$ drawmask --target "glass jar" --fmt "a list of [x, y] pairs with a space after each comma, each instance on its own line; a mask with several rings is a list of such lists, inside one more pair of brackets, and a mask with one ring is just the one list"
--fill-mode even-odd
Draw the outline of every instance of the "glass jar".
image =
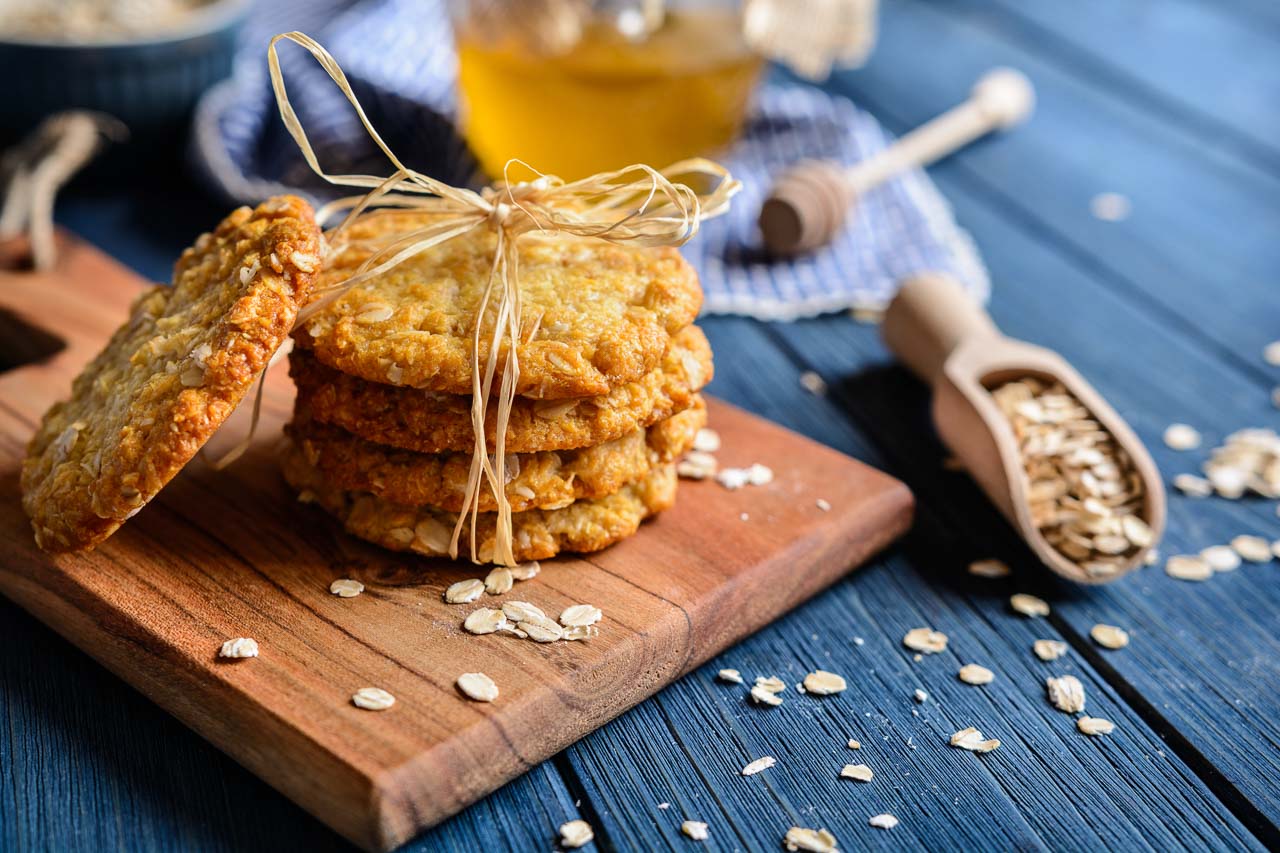
[[[764, 62], [743, 39], [740, 2], [658, 0], [454, 0], [451, 5], [459, 58], [459, 90], [462, 125], [468, 143], [491, 178], [500, 178], [507, 160], [518, 157], [537, 170], [570, 180], [640, 162], [659, 168], [688, 157], [713, 154], [737, 135]], [[512, 179], [528, 178], [528, 173], [516, 170]]]

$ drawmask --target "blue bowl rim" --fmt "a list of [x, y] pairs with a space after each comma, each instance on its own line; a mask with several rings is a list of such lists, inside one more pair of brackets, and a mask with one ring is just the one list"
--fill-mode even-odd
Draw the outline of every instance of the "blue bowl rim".
[[31, 38], [9, 35], [0, 36], [0, 49], [9, 47], [28, 48], [56, 51], [71, 51], [124, 49], [147, 46], [175, 45], [203, 37], [232, 28], [245, 20], [254, 0], [212, 0], [193, 12], [181, 27], [131, 39], [110, 39], [87, 41], [63, 41]]

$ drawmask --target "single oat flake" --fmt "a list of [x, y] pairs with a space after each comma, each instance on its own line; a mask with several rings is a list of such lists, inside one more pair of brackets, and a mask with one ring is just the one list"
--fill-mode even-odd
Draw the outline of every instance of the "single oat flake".
[[394, 696], [387, 691], [376, 687], [363, 687], [356, 691], [351, 698], [352, 703], [363, 710], [379, 711], [389, 709], [396, 701]]
[[842, 692], [847, 689], [847, 684], [844, 678], [836, 674], [825, 671], [819, 670], [814, 672], [807, 674], [803, 682], [804, 690], [808, 693], [818, 695], [830, 695]]
[[1226, 545], [1215, 545], [1204, 549], [1199, 553], [1200, 558], [1206, 562], [1214, 572], [1233, 571], [1241, 566], [1241, 556], [1235, 549]]
[[899, 820], [891, 814], [887, 813], [883, 813], [871, 817], [868, 822], [870, 826], [887, 830], [894, 828], [899, 824]]
[[1100, 718], [1084, 716], [1077, 719], [1077, 727], [1079, 731], [1087, 735], [1110, 735], [1114, 730], [1115, 724], [1108, 720]]
[[344, 598], [351, 598], [360, 595], [365, 589], [364, 585], [358, 580], [344, 578], [335, 580], [330, 584], [329, 591], [334, 595]]
[[987, 668], [977, 664], [966, 664], [958, 671], [958, 678], [963, 682], [973, 685], [983, 685], [991, 683], [995, 678], [994, 672]]
[[1233, 538], [1230, 544], [1232, 549], [1244, 559], [1256, 563], [1264, 563], [1272, 560], [1273, 556], [1269, 542], [1260, 536], [1250, 535], [1241, 535]]
[[1044, 661], [1052, 661], [1057, 659], [1064, 655], [1068, 649], [1068, 645], [1062, 641], [1046, 639], [1040, 639], [1033, 642], [1033, 650], [1037, 657]]
[[704, 822], [689, 820], [685, 820], [681, 825], [681, 831], [688, 837], [693, 840], [700, 841], [705, 840], [709, 837], [708, 824]]
[[1050, 677], [1046, 679], [1047, 694], [1051, 703], [1060, 710], [1067, 713], [1077, 713], [1084, 710], [1086, 699], [1083, 685], [1075, 676], [1068, 675], [1059, 677]]
[[837, 840], [828, 830], [797, 827], [791, 827], [786, 833], [783, 843], [785, 848], [790, 851], [807, 851], [811, 853], [838, 853]]
[[587, 604], [578, 604], [566, 608], [560, 615], [560, 624], [567, 628], [593, 625], [602, 618], [602, 611], [597, 607]]
[[736, 669], [727, 669], [720, 669], [717, 674], [717, 678], [724, 682], [736, 684], [743, 684], [744, 680], [740, 672]]
[[1090, 635], [1095, 642], [1105, 648], [1115, 650], [1127, 646], [1129, 642], [1129, 636], [1126, 631], [1116, 626], [1101, 624], [1096, 624], [1091, 628]]
[[525, 581], [530, 580], [537, 576], [540, 571], [540, 564], [536, 561], [532, 561], [527, 563], [509, 567], [509, 570], [515, 581]]
[[1189, 425], [1178, 423], [1174, 423], [1167, 427], [1163, 435], [1164, 443], [1173, 450], [1182, 451], [1191, 450], [1200, 446], [1202, 440], [1199, 432]]
[[986, 739], [976, 727], [969, 727], [954, 733], [950, 738], [949, 743], [954, 747], [978, 753], [984, 753], [992, 751], [1000, 746], [1000, 741], [996, 739]]
[[863, 782], [869, 782], [873, 779], [874, 773], [866, 764], [846, 764], [840, 771], [840, 777]]
[[513, 600], [502, 603], [502, 611], [507, 619], [517, 623], [535, 617], [546, 618], [545, 613], [535, 605], [528, 602], [517, 600]]
[[574, 849], [583, 847], [594, 839], [594, 833], [590, 824], [580, 819], [575, 819], [562, 824], [559, 829], [561, 838], [560, 842], [562, 847]]
[[487, 674], [475, 672], [477, 673], [464, 673], [457, 678], [456, 685], [462, 693], [472, 700], [486, 703], [495, 701], [499, 695], [499, 690], [495, 682]]
[[1009, 566], [1001, 560], [995, 559], [983, 559], [969, 563], [968, 572], [972, 575], [985, 578], [999, 578], [1008, 576], [1011, 572]]
[[1175, 579], [1191, 581], [1205, 581], [1212, 577], [1214, 571], [1208, 562], [1199, 556], [1185, 555], [1175, 555], [1169, 557], [1165, 565], [1165, 573]]
[[457, 582], [449, 586], [444, 593], [444, 600], [450, 604], [460, 604], [473, 602], [485, 592], [485, 583], [481, 580], [473, 578]]
[[463, 624], [464, 630], [472, 634], [479, 635], [491, 634], [508, 627], [507, 619], [502, 611], [489, 608], [480, 608], [468, 615]]
[[514, 582], [514, 576], [510, 569], [505, 567], [498, 567], [489, 572], [483, 582], [485, 591], [491, 595], [501, 595], [511, 590]]
[[921, 627], [910, 630], [903, 638], [903, 644], [912, 650], [924, 653], [939, 653], [946, 650], [948, 639], [947, 635], [927, 627]]
[[1214, 489], [1213, 485], [1208, 479], [1191, 474], [1180, 474], [1175, 476], [1173, 482], [1176, 489], [1190, 497], [1207, 497], [1213, 494]]
[[745, 776], [752, 776], [766, 769], [773, 767], [776, 763], [776, 759], [771, 756], [765, 756], [752, 761], [740, 770], [740, 775]]
[[775, 707], [783, 704], [783, 698], [775, 691], [769, 689], [759, 684], [757, 684], [751, 688], [749, 695], [753, 702]]
[[847, 743], [848, 748], [856, 750], [860, 749], [861, 745], [859, 741], [855, 739], [849, 739]]
[[710, 428], [702, 428], [697, 431], [694, 438], [693, 449], [696, 451], [706, 453], [713, 453], [721, 450], [721, 438], [718, 432]]
[[917, 688], [914, 692], [913, 695], [914, 700], [918, 703], [923, 703], [928, 700], [929, 694], [922, 689]]
[[255, 639], [242, 637], [227, 640], [221, 645], [218, 657], [232, 659], [255, 658], [259, 656], [259, 647]]
[[1035, 596], [1023, 593], [1017, 593], [1010, 597], [1009, 604], [1013, 610], [1025, 616], [1032, 617], [1041, 617], [1050, 615], [1050, 608], [1047, 602]]
[[758, 676], [755, 680], [755, 686], [772, 693], [780, 693], [786, 689], [785, 683], [779, 678], [775, 676], [766, 677], [762, 676]]

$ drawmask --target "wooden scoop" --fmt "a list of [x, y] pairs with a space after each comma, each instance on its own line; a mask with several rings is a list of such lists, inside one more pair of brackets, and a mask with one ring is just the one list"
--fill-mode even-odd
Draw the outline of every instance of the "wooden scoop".
[[831, 241], [859, 196], [908, 168], [927, 165], [994, 130], [1007, 129], [1025, 120], [1032, 113], [1035, 97], [1031, 82], [1019, 71], [999, 67], [985, 74], [974, 86], [969, 99], [908, 134], [866, 160], [849, 167], [831, 161], [807, 160], [797, 164], [778, 177], [760, 211], [759, 224], [766, 247], [775, 255], [790, 255], [815, 249]]
[[[941, 438], [1046, 566], [1065, 578], [1082, 583], [1110, 582], [1141, 564], [1147, 550], [1158, 542], [1164, 530], [1166, 513], [1164, 483], [1146, 448], [1114, 410], [1058, 353], [1004, 336], [989, 317], [956, 282], [942, 275], [926, 274], [906, 281], [884, 315], [882, 331], [887, 347], [916, 374], [933, 387], [933, 418]], [[1025, 376], [1058, 381], [1083, 404], [1129, 456], [1144, 488], [1145, 500], [1141, 516], [1154, 533], [1151, 545], [1138, 551], [1113, 574], [1095, 577], [1051, 546], [1032, 521], [1021, 454], [1009, 422], [988, 390]]]

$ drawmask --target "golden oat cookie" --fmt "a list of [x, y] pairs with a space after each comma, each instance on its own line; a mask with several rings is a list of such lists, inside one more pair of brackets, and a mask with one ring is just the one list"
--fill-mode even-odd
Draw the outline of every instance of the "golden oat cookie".
[[[533, 509], [511, 515], [514, 558], [521, 562], [546, 559], [563, 552], [595, 552], [634, 534], [643, 520], [670, 507], [676, 498], [677, 480], [673, 463], [654, 468], [648, 475], [605, 497], [575, 502], [561, 509]], [[369, 493], [343, 490], [327, 482], [293, 445], [285, 451], [282, 468], [287, 482], [298, 491], [300, 500], [313, 501], [342, 522], [348, 533], [394, 551], [411, 551], [427, 556], [447, 556], [457, 514], [430, 507], [414, 507], [389, 502]], [[493, 560], [496, 513], [481, 513], [478, 517], [477, 536], [479, 559], [485, 563]], [[464, 530], [459, 542], [460, 558], [469, 557], [468, 530]]]
[[[650, 425], [692, 406], [697, 392], [711, 379], [713, 371], [711, 351], [703, 332], [692, 325], [679, 332], [658, 368], [636, 381], [617, 386], [608, 395], [558, 401], [539, 401], [517, 397], [511, 412], [506, 438], [508, 453], [572, 449], [601, 444]], [[307, 409], [315, 420], [340, 427], [367, 440], [425, 453], [471, 452], [474, 440], [469, 398], [365, 381], [326, 367], [307, 352], [297, 349], [290, 356], [290, 372], [297, 386], [299, 406]], [[487, 419], [487, 441], [495, 441], [496, 406], [490, 406]]]
[[[506, 495], [513, 511], [562, 508], [577, 500], [596, 498], [615, 492], [628, 483], [647, 475], [655, 466], [670, 463], [691, 448], [696, 431], [706, 424], [705, 404], [699, 399], [694, 407], [643, 430], [636, 430], [610, 442], [576, 450], [508, 454]], [[308, 420], [301, 411], [287, 430], [309, 464], [315, 467], [328, 483], [350, 491], [365, 491], [392, 502], [412, 506], [429, 505], [453, 512], [462, 512], [472, 458], [469, 452], [426, 454], [397, 449], [360, 439], [339, 428]], [[480, 489], [479, 512], [494, 512], [498, 506], [487, 484]]]
[[[516, 394], [543, 399], [602, 395], [621, 384], [637, 380], [658, 366], [674, 335], [696, 318], [703, 297], [695, 272], [675, 249], [613, 245], [599, 239], [534, 233], [518, 238], [518, 274], [523, 326], [517, 351], [519, 372]], [[496, 239], [490, 228], [477, 228], [412, 257], [374, 279], [356, 286], [308, 320], [295, 337], [324, 364], [368, 380], [452, 394], [472, 393], [472, 353], [477, 309], [490, 275]], [[326, 262], [321, 287], [348, 278], [376, 247], [396, 238], [406, 225], [421, 227], [438, 219], [440, 214], [381, 210], [357, 220], [342, 237], [348, 247]], [[490, 341], [494, 311], [490, 311], [481, 330], [482, 359]], [[505, 341], [497, 363], [505, 363]]]
[[128, 320], [73, 382], [70, 399], [50, 408], [29, 445], [22, 473], [23, 503], [41, 548], [56, 553], [94, 547], [144, 506], [197, 452], [242, 399], [287, 335], [321, 265], [322, 238], [309, 205], [297, 197], [281, 196], [254, 208], [239, 208], [182, 254], [175, 266], [173, 287], [152, 287], [134, 300]]

